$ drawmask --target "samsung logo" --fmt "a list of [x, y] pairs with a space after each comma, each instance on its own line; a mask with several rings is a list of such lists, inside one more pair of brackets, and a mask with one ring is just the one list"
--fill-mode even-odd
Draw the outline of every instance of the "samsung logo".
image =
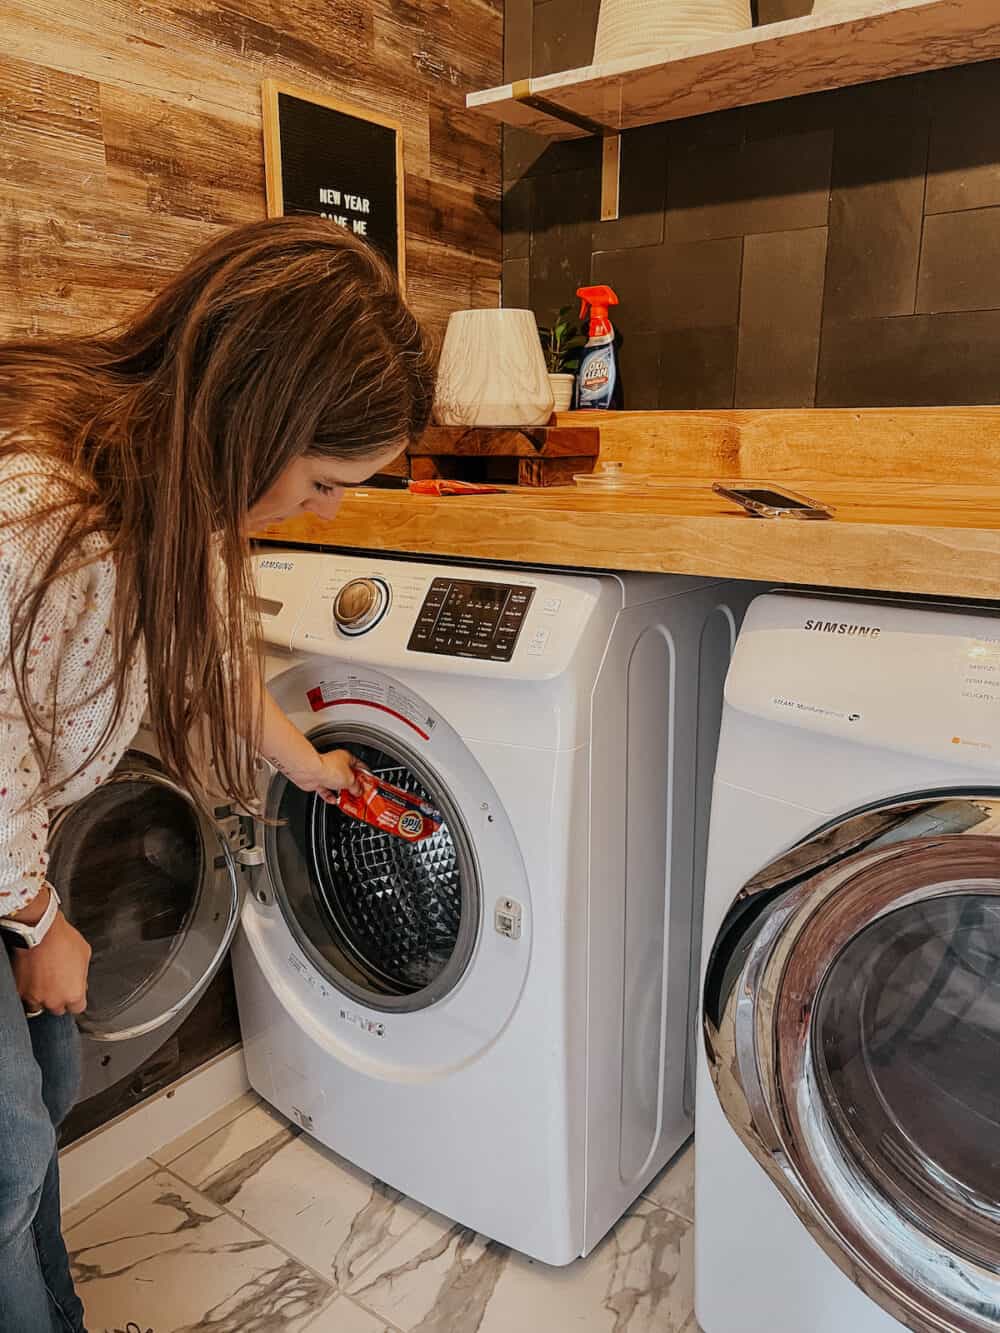
[[877, 638], [880, 634], [882, 628], [842, 622], [833, 622], [811, 619], [806, 619], [804, 626], [805, 630], [834, 634], [872, 638]]
[[272, 559], [262, 559], [259, 563], [259, 568], [264, 569], [273, 569], [277, 570], [290, 571], [294, 569], [294, 562]]

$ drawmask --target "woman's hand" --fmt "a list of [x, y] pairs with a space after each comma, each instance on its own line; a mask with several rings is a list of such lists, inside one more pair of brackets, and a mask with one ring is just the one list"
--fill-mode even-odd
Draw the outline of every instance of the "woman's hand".
[[315, 754], [319, 767], [315, 773], [303, 779], [293, 779], [301, 790], [316, 792], [327, 803], [336, 803], [339, 792], [344, 789], [358, 796], [362, 790], [356, 769], [363, 767], [358, 759], [347, 751], [342, 749]]
[[45, 1010], [54, 1014], [81, 1014], [86, 1007], [88, 973], [92, 948], [59, 911], [41, 943], [32, 949], [14, 949], [10, 951], [13, 971], [18, 992], [27, 1011]]

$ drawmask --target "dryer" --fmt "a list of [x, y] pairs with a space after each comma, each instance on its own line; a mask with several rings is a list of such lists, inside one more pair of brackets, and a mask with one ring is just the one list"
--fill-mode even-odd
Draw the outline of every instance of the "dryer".
[[987, 609], [771, 594], [755, 601], [745, 621], [730, 670], [714, 792], [705, 907], [703, 1042], [699, 1049], [696, 1191], [696, 1313], [703, 1333], [985, 1333], [1000, 1326], [1000, 1076], [1000, 620]]
[[416, 843], [381, 832], [269, 774], [253, 881], [233, 955], [249, 1080], [266, 1099], [328, 1146], [385, 1182], [464, 1224], [551, 1264], [565, 1264], [593, 1247], [692, 1131], [694, 947], [700, 932], [700, 885], [722, 684], [749, 586], [667, 577], [588, 577], [526, 569], [485, 569], [349, 555], [269, 550], [255, 558], [273, 696], [319, 748], [349, 748], [373, 770], [427, 805], [436, 828]]

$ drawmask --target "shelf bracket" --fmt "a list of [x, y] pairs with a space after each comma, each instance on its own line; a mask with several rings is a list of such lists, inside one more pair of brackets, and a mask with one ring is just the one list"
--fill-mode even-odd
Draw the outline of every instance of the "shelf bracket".
[[530, 78], [514, 81], [511, 86], [513, 99], [547, 116], [591, 135], [600, 137], [602, 141], [601, 188], [601, 221], [616, 220], [619, 216], [620, 189], [621, 133], [607, 125], [572, 111], [532, 92]]
[[590, 135], [602, 135], [611, 132], [611, 127], [568, 109], [532, 92], [530, 79], [524, 78], [513, 82], [511, 86], [513, 99], [555, 120], [560, 121]]
[[621, 133], [606, 133], [602, 140], [601, 188], [601, 221], [617, 220], [619, 216], [620, 197]]

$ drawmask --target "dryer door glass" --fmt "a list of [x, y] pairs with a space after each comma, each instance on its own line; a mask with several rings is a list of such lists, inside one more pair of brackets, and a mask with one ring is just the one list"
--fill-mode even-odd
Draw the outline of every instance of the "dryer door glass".
[[398, 1012], [423, 1008], [444, 998], [462, 978], [471, 958], [479, 928], [480, 887], [471, 845], [459, 810], [440, 778], [415, 754], [395, 740], [363, 728], [326, 729], [310, 737], [320, 749], [348, 748], [371, 772], [430, 806], [441, 817], [438, 829], [421, 842], [410, 842], [343, 813], [339, 808], [278, 778], [272, 784], [268, 810], [277, 822], [267, 832], [268, 863], [282, 911], [304, 953], [327, 980], [344, 993], [373, 1008]]
[[1000, 1325], [1000, 1048], [1000, 798], [993, 792], [952, 792], [867, 809], [819, 831], [760, 872], [740, 892], [717, 938], [704, 983], [704, 1030], [710, 1066], [720, 1102], [734, 1129], [822, 1247], [897, 1320], [920, 1333], [994, 1333]]
[[812, 1034], [819, 1090], [844, 1152], [852, 1156], [877, 1189], [890, 1196], [912, 1221], [955, 1251], [981, 1263], [1000, 1263], [1000, 976], [1000, 897], [958, 895], [924, 900], [892, 912], [860, 933], [840, 954], [821, 986]]
[[87, 1010], [80, 1025], [98, 1038], [117, 1041], [134, 1038], [166, 1025], [197, 998], [221, 963], [237, 925], [239, 904], [238, 881], [230, 850], [215, 823], [142, 755], [127, 754], [112, 780], [56, 817], [51, 835], [49, 876], [63, 898], [66, 914], [93, 947]]

